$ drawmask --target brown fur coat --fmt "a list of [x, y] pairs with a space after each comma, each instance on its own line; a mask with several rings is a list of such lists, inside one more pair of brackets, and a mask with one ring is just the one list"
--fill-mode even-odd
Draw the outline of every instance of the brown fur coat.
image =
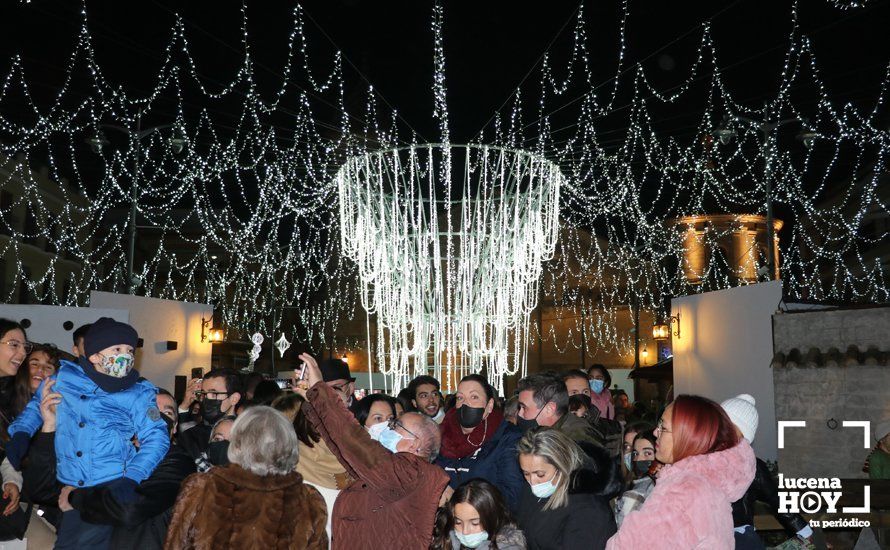
[[327, 516], [325, 502], [316, 489], [303, 483], [302, 476], [296, 472], [286, 475], [259, 476], [237, 465], [232, 464], [224, 467], [214, 467], [209, 472], [192, 475], [185, 480], [176, 505], [165, 543], [165, 550], [182, 549], [278, 549], [282, 550], [311, 549], [328, 549], [328, 541], [325, 530]]

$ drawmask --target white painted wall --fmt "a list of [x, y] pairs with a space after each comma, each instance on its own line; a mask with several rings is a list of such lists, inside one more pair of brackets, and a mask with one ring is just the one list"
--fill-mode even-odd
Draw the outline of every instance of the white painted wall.
[[771, 317], [777, 308], [782, 296], [781, 280], [725, 290], [678, 298], [672, 301], [672, 315], [680, 314], [680, 337], [673, 336], [674, 395], [695, 394], [705, 396], [718, 402], [741, 393], [748, 393], [755, 397], [759, 414], [759, 426], [754, 443], [756, 455], [767, 460], [777, 460], [777, 441], [773, 377], [771, 366], [773, 350]]
[[[68, 307], [41, 305], [10, 305], [2, 304], [0, 308], [0, 318], [6, 318], [20, 322], [24, 319], [31, 320], [31, 326], [26, 330], [29, 341], [40, 343], [52, 343], [64, 351], [71, 352], [73, 347], [72, 332], [81, 326], [95, 321], [101, 317], [110, 317], [118, 321], [129, 322], [129, 312], [124, 309], [109, 309], [78, 307]], [[63, 325], [67, 321], [71, 321], [72, 329], [66, 331]]]
[[628, 377], [632, 370], [633, 369], [610, 369], [609, 372], [612, 379], [612, 387], [610, 388], [614, 394], [616, 385], [626, 393], [631, 403], [635, 402], [634, 385], [634, 381]]
[[[144, 377], [160, 387], [173, 391], [175, 374], [189, 376], [191, 367], [203, 367], [206, 373], [211, 365], [211, 343], [201, 341], [201, 317], [210, 318], [212, 314], [212, 306], [199, 304], [95, 291], [91, 291], [90, 308], [109, 308], [129, 311], [129, 322], [136, 330], [144, 342], [143, 348], [137, 351], [137, 368]], [[167, 340], [178, 342], [177, 350], [166, 351]]]

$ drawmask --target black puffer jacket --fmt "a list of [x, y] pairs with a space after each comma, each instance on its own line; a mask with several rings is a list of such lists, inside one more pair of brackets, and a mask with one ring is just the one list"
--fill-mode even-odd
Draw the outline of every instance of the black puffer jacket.
[[757, 501], [767, 504], [770, 510], [790, 536], [794, 536], [799, 531], [808, 525], [805, 519], [798, 514], [778, 513], [779, 505], [778, 488], [765, 462], [757, 457], [755, 477], [742, 499], [732, 504], [733, 521], [735, 527], [754, 524], [754, 506]]
[[[166, 455], [151, 475], [136, 488], [136, 499], [127, 503], [119, 503], [105, 486], [99, 486], [73, 490], [69, 497], [70, 505], [80, 512], [84, 521], [114, 526], [110, 548], [147, 550], [162, 549], [176, 499], [184, 479], [197, 471], [194, 460], [176, 444], [172, 444]], [[41, 504], [56, 504], [61, 486], [55, 479], [55, 460], [54, 433], [39, 433], [29, 453], [30, 465], [23, 471], [24, 483], [24, 495], [34, 502]]]
[[590, 447], [584, 449], [589, 458], [583, 468], [572, 473], [568, 504], [558, 509], [542, 510], [547, 500], [535, 497], [526, 482], [523, 490], [517, 517], [519, 526], [525, 534], [528, 550], [593, 550], [604, 549], [607, 541], [617, 530], [609, 500], [621, 486], [617, 468], [605, 449]]

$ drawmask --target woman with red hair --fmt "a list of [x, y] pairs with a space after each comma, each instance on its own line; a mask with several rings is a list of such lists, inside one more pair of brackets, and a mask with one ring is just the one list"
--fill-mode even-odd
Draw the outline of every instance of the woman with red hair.
[[719, 550], [735, 548], [731, 503], [742, 497], [753, 479], [755, 472], [755, 456], [749, 444], [738, 436], [734, 426], [720, 406], [711, 400], [697, 396], [681, 395], [664, 411], [656, 429], [656, 459], [666, 465], [659, 471], [656, 486], [641, 509], [630, 513], [624, 520], [619, 530], [607, 543], [607, 550], [674, 548]]

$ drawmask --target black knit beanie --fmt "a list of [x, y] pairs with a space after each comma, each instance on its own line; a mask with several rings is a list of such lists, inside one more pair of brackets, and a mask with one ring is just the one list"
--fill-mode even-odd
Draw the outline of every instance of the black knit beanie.
[[138, 335], [135, 329], [128, 324], [120, 322], [108, 317], [102, 317], [92, 324], [84, 338], [84, 347], [86, 358], [109, 347], [120, 345], [129, 345], [135, 349], [137, 345]]

